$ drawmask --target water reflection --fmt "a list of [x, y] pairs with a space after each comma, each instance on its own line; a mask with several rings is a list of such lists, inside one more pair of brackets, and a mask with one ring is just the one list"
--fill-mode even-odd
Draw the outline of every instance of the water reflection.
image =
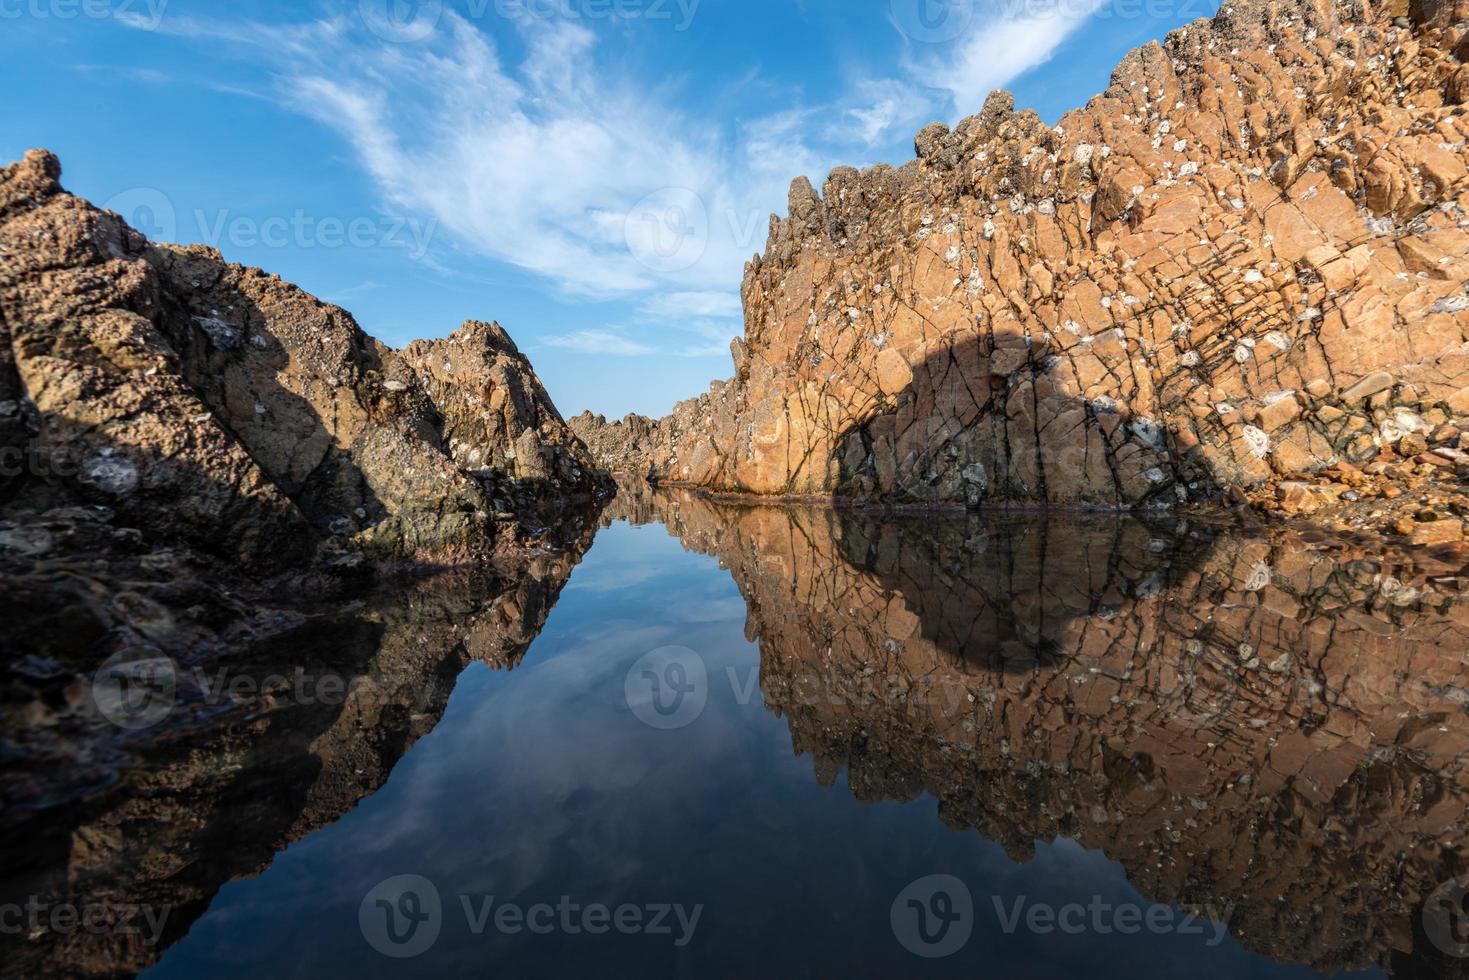
[[[171, 725], [107, 749], [90, 744], [72, 752], [121, 769], [114, 782], [88, 798], [28, 812], [3, 813], [12, 825], [0, 839], [0, 908], [14, 912], [0, 932], [0, 974], [5, 977], [130, 975], [145, 969], [190, 929], [225, 882], [264, 871], [283, 847], [335, 821], [384, 784], [403, 754], [437, 723], [463, 669], [475, 661], [500, 670], [517, 666], [540, 630], [594, 532], [570, 527], [561, 547], [511, 568], [447, 572], [390, 593], [290, 617], [290, 624], [224, 658], [179, 671], [179, 701]], [[96, 930], [51, 914], [57, 909], [96, 913], [105, 923]], [[105, 726], [88, 736], [127, 735]], [[38, 771], [38, 782], [58, 776]]]
[[[263, 694], [205, 724], [138, 745], [115, 787], [35, 819], [1, 844], [0, 907], [38, 894], [48, 903], [96, 901], [170, 908], [159, 944], [109, 932], [2, 936], [5, 975], [334, 975], [515, 973], [895, 975], [923, 968], [963, 975], [1288, 975], [1269, 961], [1330, 971], [1381, 967], [1397, 975], [1463, 975], [1469, 960], [1450, 956], [1458, 915], [1423, 916], [1434, 890], [1469, 869], [1464, 803], [1469, 799], [1469, 615], [1458, 578], [1429, 578], [1285, 539], [1168, 518], [993, 516], [892, 518], [821, 509], [717, 503], [686, 492], [626, 489], [602, 516], [607, 530], [573, 575], [588, 541], [503, 575], [453, 575], [317, 616], [242, 655], [232, 672], [256, 677], [290, 667], [352, 681], [348, 699]], [[491, 894], [500, 902], [667, 903], [704, 911], [682, 946], [645, 936], [478, 933], [453, 917]], [[1232, 935], [1037, 935], [1002, 927], [1023, 902], [1077, 903], [1095, 897], [1207, 911]], [[386, 959], [359, 926], [360, 905], [388, 879], [420, 875], [442, 893], [443, 927], [418, 959]], [[932, 876], [956, 878], [974, 888], [970, 931], [950, 959], [916, 960], [896, 917], [905, 897], [940, 916]], [[691, 699], [654, 718], [632, 688], [648, 672]], [[684, 655], [698, 668], [667, 672]]]
[[999, 842], [1017, 862], [1033, 857], [1035, 841], [1071, 838], [1122, 863], [1133, 886], [1154, 902], [1232, 908], [1231, 932], [1252, 950], [1326, 971], [1380, 964], [1397, 972], [1452, 963], [1425, 935], [1421, 910], [1434, 889], [1466, 870], [1469, 790], [1469, 608], [1452, 577], [1406, 584], [1390, 569], [1317, 551], [1298, 539], [1243, 536], [1205, 525], [1124, 517], [877, 517], [802, 508], [720, 505], [685, 492], [623, 493], [612, 516], [663, 523], [690, 548], [719, 557], [748, 603], [747, 635], [760, 640], [760, 688], [767, 706], [787, 721], [796, 751], [813, 756], [817, 780], [831, 786], [841, 769], [858, 800], [937, 798], [943, 822]]

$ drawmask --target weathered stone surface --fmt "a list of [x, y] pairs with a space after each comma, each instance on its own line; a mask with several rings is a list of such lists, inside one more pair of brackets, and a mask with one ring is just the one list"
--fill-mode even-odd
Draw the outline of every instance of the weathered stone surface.
[[633, 412], [621, 420], [609, 422], [605, 417], [587, 411], [568, 420], [569, 427], [584, 443], [598, 466], [609, 473], [637, 477], [647, 476], [648, 459], [667, 451], [656, 442], [662, 434], [661, 423]]
[[499, 324], [469, 321], [443, 341], [415, 341], [388, 359], [386, 374], [393, 376], [398, 363], [408, 367], [442, 418], [439, 437], [458, 466], [465, 471], [488, 480], [534, 481], [554, 492], [573, 487], [584, 492], [595, 487], [597, 468], [586, 448], [565, 423], [540, 382], [532, 366]]
[[527, 503], [598, 492], [602, 484], [584, 448], [565, 426], [525, 360], [498, 326], [470, 324], [448, 339], [394, 352], [366, 335], [347, 312], [257, 269], [226, 263], [215, 249], [150, 243], [120, 219], [62, 191], [57, 158], [41, 150], [0, 172], [0, 450], [8, 453], [4, 490], [11, 506], [38, 510], [70, 503], [101, 503], [141, 530], [249, 562], [278, 563], [298, 558], [326, 533], [394, 553], [447, 557], [493, 545]]
[[1421, 522], [1408, 534], [1411, 541], [1414, 545], [1430, 547], [1460, 541], [1463, 537], [1463, 523], [1457, 519], [1446, 519]]
[[[934, 124], [918, 134], [917, 160], [905, 166], [833, 171], [817, 203], [804, 180], [792, 191], [792, 217], [773, 221], [765, 253], [747, 266], [743, 284], [745, 328], [731, 382], [686, 403], [638, 437], [644, 470], [661, 479], [734, 492], [831, 495], [901, 502], [1014, 500], [1132, 505], [1200, 499], [1377, 454], [1383, 433], [1341, 421], [1371, 396], [1374, 408], [1435, 407], [1462, 423], [1469, 375], [1469, 119], [1461, 102], [1466, 0], [1415, 6], [1410, 18], [1390, 5], [1354, 0], [1245, 0], [1127, 55], [1106, 91], [1050, 128], [1000, 92], [954, 131]], [[981, 483], [963, 477], [976, 465], [987, 475]]]
[[1376, 371], [1362, 378], [1342, 391], [1341, 396], [1342, 401], [1349, 402], [1362, 400], [1392, 387], [1394, 380], [1392, 373], [1384, 371]]

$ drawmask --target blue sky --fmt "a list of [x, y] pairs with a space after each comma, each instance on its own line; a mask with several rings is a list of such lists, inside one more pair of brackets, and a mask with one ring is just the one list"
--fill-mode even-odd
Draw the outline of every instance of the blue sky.
[[36, 145], [60, 154], [67, 189], [122, 213], [156, 238], [214, 244], [231, 261], [260, 266], [352, 311], [365, 330], [393, 345], [447, 334], [468, 318], [499, 320], [528, 353], [561, 411], [659, 414], [731, 373], [727, 342], [742, 331], [737, 290], [744, 262], [764, 245], [770, 212], [784, 212], [790, 178], [805, 173], [818, 185], [833, 166], [907, 161], [920, 126], [976, 113], [991, 87], [1008, 87], [1050, 122], [1099, 91], [1124, 52], [1216, 8], [1216, 0], [388, 0], [228, 3], [194, 0], [0, 0], [0, 156], [9, 162]]

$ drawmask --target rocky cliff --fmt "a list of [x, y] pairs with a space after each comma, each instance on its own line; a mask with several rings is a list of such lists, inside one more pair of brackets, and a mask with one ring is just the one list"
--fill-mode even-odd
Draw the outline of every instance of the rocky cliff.
[[214, 248], [151, 243], [117, 217], [63, 191], [56, 157], [37, 150], [0, 172], [0, 451], [6, 456], [0, 491], [6, 517], [71, 504], [100, 505], [143, 535], [178, 541], [218, 557], [270, 568], [291, 562], [328, 537], [377, 552], [451, 559], [485, 551], [538, 527], [554, 502], [599, 493], [602, 479], [582, 444], [566, 427], [528, 363], [499, 325], [469, 322], [449, 338], [394, 351], [363, 333], [350, 314], [258, 269], [227, 263]]
[[1467, 460], [1458, 441], [1469, 412], [1469, 114], [1469, 5], [1463, 0], [1243, 0], [1128, 55], [1104, 92], [1051, 127], [1000, 91], [955, 128], [932, 124], [917, 135], [917, 159], [900, 168], [834, 169], [819, 194], [804, 177], [792, 183], [787, 218], [772, 218], [766, 251], [745, 267], [745, 336], [733, 343], [735, 377], [656, 422], [582, 423], [584, 436], [638, 445], [620, 467], [716, 490], [909, 502], [1012, 500], [1120, 505], [1198, 500], [1347, 462], [1401, 459], [1448, 470]]

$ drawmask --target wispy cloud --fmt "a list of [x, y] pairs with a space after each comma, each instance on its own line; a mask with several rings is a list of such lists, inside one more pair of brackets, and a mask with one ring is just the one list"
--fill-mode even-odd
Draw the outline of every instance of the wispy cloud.
[[640, 309], [645, 315], [673, 320], [678, 318], [719, 317], [740, 318], [741, 306], [738, 296], [732, 292], [712, 291], [690, 291], [658, 294], [643, 302]]
[[548, 346], [590, 355], [627, 356], [637, 356], [657, 353], [655, 348], [609, 331], [587, 329], [543, 338], [543, 343]]
[[296, 24], [269, 24], [241, 19], [226, 21], [198, 18], [170, 12], [169, 16], [156, 20], [146, 15], [129, 11], [119, 11], [113, 17], [124, 26], [147, 32], [212, 43], [223, 43], [250, 49], [269, 50], [282, 59], [304, 59], [319, 56], [323, 46], [345, 38], [353, 33], [355, 23], [348, 17], [321, 18]]
[[80, 64], [73, 66], [75, 70], [86, 74], [107, 76], [145, 84], [170, 84], [175, 80], [165, 72], [150, 67], [97, 64]]
[[728, 357], [731, 340], [741, 332], [738, 321], [720, 320], [693, 320], [680, 322], [678, 326], [683, 331], [694, 334], [698, 339], [693, 343], [678, 345], [672, 352], [675, 356], [692, 358], [713, 357]]
[[[395, 206], [430, 214], [471, 248], [545, 277], [570, 292], [597, 298], [644, 292], [666, 284], [708, 286], [729, 278], [714, 254], [723, 246], [716, 217], [740, 207], [720, 165], [714, 133], [598, 67], [594, 33], [575, 23], [533, 21], [524, 25], [525, 56], [507, 67], [489, 36], [455, 14], [446, 13], [434, 38], [420, 45], [339, 44], [333, 28], [321, 25], [315, 56], [285, 65], [284, 98], [291, 107], [340, 132], [353, 146], [364, 167]], [[673, 262], [641, 238], [643, 210], [655, 223], [655, 232], [685, 254]], [[695, 203], [676, 213], [656, 197], [674, 188]]]
[[886, 145], [897, 133], [910, 134], [929, 120], [934, 110], [933, 99], [912, 79], [897, 79], [885, 78], [861, 80], [854, 83], [848, 98], [848, 103], [833, 114], [834, 121], [824, 134], [826, 141], [837, 143], [854, 139], [868, 149]]
[[1005, 87], [1018, 77], [1050, 60], [1057, 49], [1101, 7], [1106, 0], [1037, 0], [1028, 4], [975, 0], [966, 29], [953, 42], [939, 46], [939, 50], [905, 58], [906, 74], [948, 93], [945, 116], [954, 117], [975, 113], [990, 90]]
[[[886, 76], [850, 78], [836, 100], [807, 105], [796, 96], [787, 107], [735, 122], [701, 116], [699, 108], [650, 72], [639, 78], [635, 57], [604, 51], [596, 34], [578, 22], [524, 17], [513, 57], [481, 27], [446, 9], [431, 36], [412, 44], [382, 44], [355, 18], [336, 16], [283, 25], [170, 16], [149, 29], [234, 52], [266, 69], [258, 83], [273, 99], [339, 133], [392, 209], [437, 220], [454, 247], [526, 270], [572, 296], [629, 300], [640, 318], [709, 332], [692, 350], [704, 357], [738, 331], [740, 269], [763, 244], [770, 212], [784, 210], [789, 180], [804, 173], [817, 182], [838, 162], [862, 165], [936, 116], [951, 119], [978, 110], [986, 93], [1047, 60], [1102, 0], [1053, 0], [1018, 13], [978, 8], [966, 31], [945, 43], [908, 47]], [[662, 350], [605, 330], [584, 330], [545, 341], [563, 349], [630, 356]]]
[[274, 101], [258, 91], [242, 86], [220, 82], [213, 79], [174, 75], [154, 68], [135, 66], [96, 64], [77, 64], [73, 69], [84, 74], [120, 79], [141, 84], [177, 87], [185, 85], [220, 93], [265, 101]]
[[[730, 340], [739, 332], [731, 321], [682, 321], [675, 324], [677, 332], [691, 334], [696, 338], [690, 342], [673, 341], [657, 345], [633, 339], [617, 329], [585, 329], [545, 337], [540, 341], [546, 346], [583, 355], [626, 357], [658, 355], [686, 358], [728, 357]], [[625, 328], [634, 332], [640, 328]], [[643, 327], [642, 333], [652, 332]]]
[[335, 290], [332, 295], [336, 299], [343, 299], [383, 288], [382, 284], [371, 280], [366, 280], [350, 286]]

